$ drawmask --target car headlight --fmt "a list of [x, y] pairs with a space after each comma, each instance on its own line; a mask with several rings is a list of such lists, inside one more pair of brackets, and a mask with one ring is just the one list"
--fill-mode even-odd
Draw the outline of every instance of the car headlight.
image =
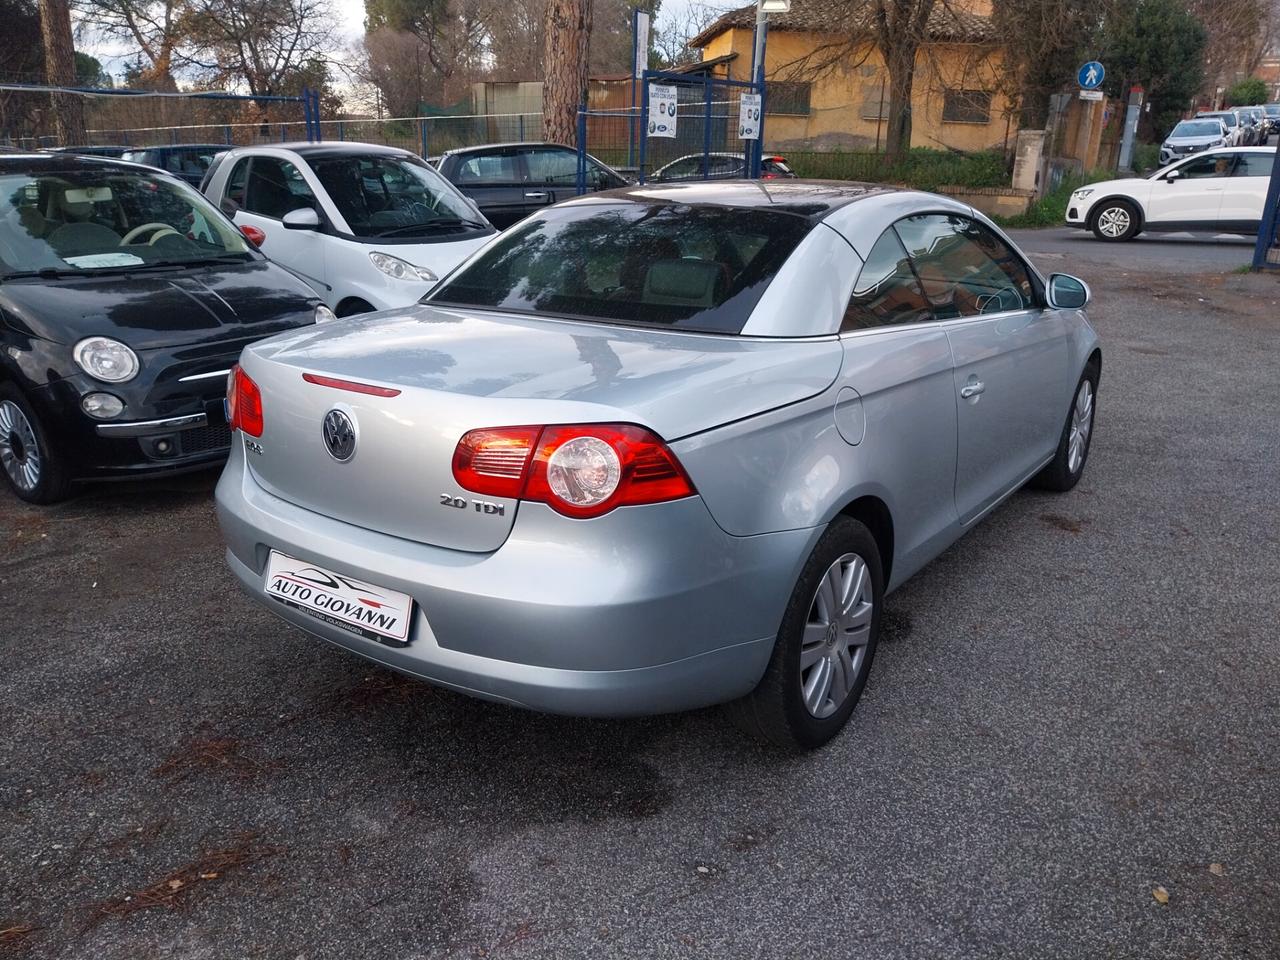
[[336, 320], [337, 318], [333, 311], [324, 304], [319, 304], [315, 309], [315, 315], [314, 319], [317, 324], [330, 322]]
[[1086, 198], [1094, 192], [1094, 188], [1082, 188], [1084, 189], [1079, 189], [1073, 192], [1072, 197], [1073, 199], [1082, 200]]
[[125, 382], [135, 377], [141, 367], [136, 354], [126, 345], [108, 337], [90, 337], [78, 342], [73, 349], [73, 357], [78, 366], [93, 378], [106, 382], [115, 383]]
[[375, 267], [385, 274], [396, 279], [407, 280], [418, 280], [434, 282], [439, 278], [429, 269], [415, 266], [402, 259], [383, 253], [375, 251], [368, 254]]

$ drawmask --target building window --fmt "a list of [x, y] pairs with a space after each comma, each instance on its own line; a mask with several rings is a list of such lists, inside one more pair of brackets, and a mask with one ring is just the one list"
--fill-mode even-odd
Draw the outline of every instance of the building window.
[[871, 121], [888, 120], [889, 93], [886, 83], [873, 82], [862, 84], [862, 96], [861, 119]]
[[765, 85], [765, 113], [771, 115], [810, 115], [810, 102], [811, 84], [798, 82], [779, 82], [767, 81]]
[[992, 96], [990, 92], [971, 90], [946, 90], [942, 120], [946, 122], [986, 124], [991, 121], [991, 112]]

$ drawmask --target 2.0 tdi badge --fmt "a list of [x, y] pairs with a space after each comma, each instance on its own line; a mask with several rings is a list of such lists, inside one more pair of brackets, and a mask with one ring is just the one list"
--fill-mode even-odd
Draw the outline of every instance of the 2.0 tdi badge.
[[326, 415], [323, 422], [323, 438], [328, 453], [338, 462], [347, 462], [353, 457], [356, 447], [356, 434], [354, 425], [346, 413], [336, 408], [330, 410]]

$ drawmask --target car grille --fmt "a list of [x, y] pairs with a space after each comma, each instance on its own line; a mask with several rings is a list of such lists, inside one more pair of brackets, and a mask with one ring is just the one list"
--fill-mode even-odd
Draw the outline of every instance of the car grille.
[[183, 431], [178, 434], [182, 455], [189, 455], [209, 451], [229, 448], [232, 434], [229, 426], [224, 424], [196, 428]]

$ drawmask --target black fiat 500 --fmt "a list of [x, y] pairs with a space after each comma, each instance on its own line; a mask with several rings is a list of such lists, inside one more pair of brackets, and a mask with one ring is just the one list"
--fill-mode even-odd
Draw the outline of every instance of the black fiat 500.
[[31, 154], [0, 156], [0, 473], [19, 498], [43, 504], [65, 497], [76, 480], [133, 477], [206, 466], [225, 458], [231, 440], [222, 405], [228, 373], [246, 343], [285, 330], [333, 317], [308, 285], [261, 255], [225, 216], [182, 180], [145, 167], [111, 159]]

